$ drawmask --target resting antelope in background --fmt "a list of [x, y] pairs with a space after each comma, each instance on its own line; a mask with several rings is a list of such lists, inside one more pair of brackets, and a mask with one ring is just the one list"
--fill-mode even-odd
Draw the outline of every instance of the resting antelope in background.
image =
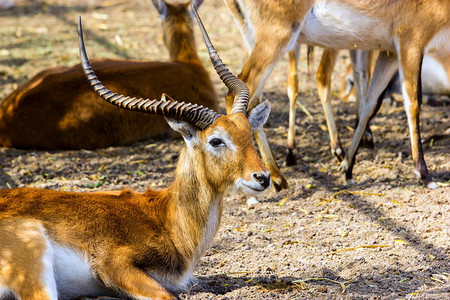
[[214, 66], [224, 82], [236, 96], [235, 104], [229, 115], [222, 115], [200, 105], [174, 101], [165, 94], [160, 100], [140, 99], [122, 96], [107, 89], [99, 80], [92, 69], [85, 52], [80, 19], [79, 21], [79, 38], [82, 66], [93, 89], [106, 101], [124, 109], [164, 116], [171, 127], [182, 135], [186, 144], [180, 156], [173, 183], [166, 189], [157, 191], [149, 189], [143, 193], [126, 190], [115, 192], [77, 193], [26, 188], [0, 191], [0, 298], [10, 292], [22, 299], [71, 299], [86, 296], [124, 296], [136, 299], [175, 299], [171, 291], [176, 291], [187, 286], [193, 279], [192, 273], [200, 258], [211, 243], [219, 225], [222, 211], [224, 193], [228, 190], [238, 190], [248, 194], [262, 192], [270, 186], [270, 174], [260, 159], [252, 143], [251, 132], [261, 127], [268, 118], [270, 111], [270, 101], [262, 102], [246, 117], [249, 98], [247, 87], [224, 66], [206, 35], [205, 38]]
[[[162, 117], [151, 117], [131, 111], [125, 111], [104, 102], [99, 96], [92, 92], [85, 79], [81, 66], [78, 64], [72, 67], [55, 67], [39, 73], [5, 99], [0, 108], [0, 146], [17, 148], [54, 150], [61, 149], [91, 149], [117, 145], [127, 145], [140, 140], [173, 134]], [[164, 40], [170, 54], [170, 62], [142, 61], [107, 59], [93, 61], [93, 65], [106, 84], [119, 93], [150, 98], [160, 98], [162, 93], [167, 93], [177, 99], [196, 103], [212, 109], [217, 109], [217, 99], [212, 83], [197, 54], [194, 37], [192, 19], [188, 3], [169, 4], [162, 0], [152, 0], [161, 17]], [[197, 8], [203, 0], [194, 0], [193, 3]]]
[[[449, 39], [444, 32], [450, 27], [450, 2], [439, 0], [382, 0], [378, 1], [358, 0], [340, 0], [330, 1], [318, 0], [311, 10], [310, 1], [290, 1], [224, 0], [237, 20], [250, 53], [239, 76], [249, 87], [252, 96], [250, 108], [256, 104], [262, 91], [265, 81], [279, 58], [291, 49], [296, 41], [319, 47], [328, 48], [328, 56], [325, 52], [317, 74], [319, 90], [327, 91], [327, 79], [334, 67], [334, 49], [360, 49], [381, 50], [367, 94], [360, 105], [360, 118], [350, 146], [341, 163], [347, 181], [352, 182], [352, 171], [358, 146], [370, 119], [376, 112], [379, 97], [398, 68], [402, 82], [402, 89], [410, 134], [415, 172], [421, 181], [430, 188], [436, 188], [426, 166], [420, 141], [419, 113], [421, 100], [420, 83], [420, 69], [425, 48], [431, 39], [436, 36], [440, 39]], [[329, 94], [321, 97], [326, 116], [332, 114]], [[259, 145], [263, 157], [270, 154], [269, 144]], [[330, 142], [333, 143], [334, 136], [330, 136]], [[336, 125], [328, 124], [329, 129]], [[305, 7], [308, 11], [305, 19]]]

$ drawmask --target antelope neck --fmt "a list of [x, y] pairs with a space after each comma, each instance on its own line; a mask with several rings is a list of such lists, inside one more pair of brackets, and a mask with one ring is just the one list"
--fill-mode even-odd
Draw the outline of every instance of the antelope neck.
[[222, 204], [223, 194], [212, 187], [203, 177], [201, 169], [204, 168], [202, 160], [196, 155], [185, 153], [188, 151], [183, 151], [180, 157], [177, 170], [182, 170], [182, 172], [177, 171], [175, 180], [168, 189], [168, 194], [172, 199], [172, 216], [170, 216], [172, 230], [171, 234], [175, 247], [186, 257], [192, 259], [191, 263], [196, 264], [202, 255], [209, 247], [219, 225], [222, 211]]
[[172, 61], [196, 63], [200, 63], [200, 60], [197, 54], [195, 41], [193, 31], [191, 27], [187, 25], [184, 21], [171, 21], [175, 24], [167, 26], [170, 30], [166, 33], [167, 35], [168, 48], [170, 53], [170, 60]]

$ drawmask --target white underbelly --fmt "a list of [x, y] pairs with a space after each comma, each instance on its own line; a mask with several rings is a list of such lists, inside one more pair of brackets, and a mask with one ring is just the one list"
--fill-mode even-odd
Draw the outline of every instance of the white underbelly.
[[445, 70], [444, 66], [435, 59], [429, 55], [425, 55], [422, 66], [422, 94], [439, 95], [450, 95], [450, 80], [449, 75]]
[[82, 256], [80, 253], [51, 241], [51, 245], [53, 249], [53, 259], [55, 276], [59, 299], [69, 299], [78, 298], [82, 296], [115, 296], [94, 278], [87, 258]]
[[343, 49], [387, 50], [388, 51], [395, 51], [395, 46], [389, 28], [389, 24], [385, 24], [369, 16], [356, 11], [349, 7], [341, 3], [330, 1], [319, 0], [313, 7], [311, 11], [307, 14], [303, 28], [299, 36], [299, 42], [326, 48]]

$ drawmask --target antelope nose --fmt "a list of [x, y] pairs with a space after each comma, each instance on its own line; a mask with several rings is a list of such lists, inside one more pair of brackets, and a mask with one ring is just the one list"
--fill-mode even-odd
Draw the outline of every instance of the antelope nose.
[[270, 173], [258, 172], [254, 172], [253, 175], [254, 179], [262, 186], [265, 188], [269, 187], [271, 182], [270, 176]]

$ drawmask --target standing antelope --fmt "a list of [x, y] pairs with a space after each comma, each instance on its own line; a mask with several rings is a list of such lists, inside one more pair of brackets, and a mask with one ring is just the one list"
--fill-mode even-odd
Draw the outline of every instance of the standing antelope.
[[78, 29], [82, 66], [93, 89], [106, 101], [122, 108], [164, 116], [171, 127], [182, 135], [186, 144], [180, 156], [173, 183], [166, 189], [158, 191], [148, 189], [144, 194], [126, 190], [114, 192], [78, 193], [25, 188], [0, 191], [0, 298], [9, 292], [21, 299], [69, 299], [97, 295], [126, 296], [135, 299], [175, 299], [171, 292], [185, 287], [193, 278], [192, 272], [202, 255], [211, 243], [219, 225], [222, 211], [224, 193], [231, 189], [249, 194], [262, 192], [270, 186], [270, 174], [260, 159], [252, 143], [251, 132], [261, 127], [267, 119], [270, 112], [270, 101], [261, 103], [246, 117], [249, 97], [247, 87], [224, 66], [206, 35], [205, 38], [214, 66], [226, 85], [237, 95], [231, 114], [225, 116], [196, 104], [175, 101], [164, 95], [161, 100], [139, 99], [120, 95], [109, 90], [100, 82], [92, 69], [85, 51], [80, 19]]
[[[92, 92], [85, 80], [81, 66], [78, 64], [72, 67], [56, 67], [42, 71], [6, 98], [0, 107], [0, 146], [30, 149], [92, 149], [115, 145], [126, 145], [141, 140], [173, 133], [162, 117], [151, 117], [131, 111], [125, 111], [104, 102], [99, 96]], [[195, 101], [199, 104], [212, 109], [217, 109], [217, 98], [211, 81], [196, 52], [189, 2], [173, 4], [167, 3], [163, 0], [152, 0], [162, 19], [164, 40], [170, 54], [170, 62], [140, 61], [110, 59], [96, 60], [93, 65], [106, 84], [119, 93], [135, 96], [144, 95], [149, 98], [159, 98], [164, 92], [181, 101]], [[194, 0], [193, 3], [197, 8], [203, 0]]]
[[[375, 114], [379, 97], [399, 65], [403, 95], [405, 99], [405, 110], [407, 114], [415, 171], [421, 181], [431, 188], [438, 187], [432, 180], [425, 163], [420, 140], [419, 118], [421, 97], [420, 88], [420, 68], [425, 48], [433, 36], [442, 36], [443, 40], [449, 38], [443, 33], [450, 27], [450, 2], [445, 0], [381, 0], [377, 1], [361, 0], [317, 0], [311, 10], [311, 1], [292, 1], [224, 0], [238, 21], [250, 53], [239, 76], [249, 87], [252, 96], [250, 108], [256, 104], [265, 82], [278, 59], [292, 48], [296, 41], [329, 49], [322, 58], [317, 75], [319, 90], [323, 90], [325, 95], [321, 97], [326, 116], [331, 115], [330, 97], [327, 86], [335, 61], [336, 49], [356, 49], [381, 50], [368, 91], [359, 108], [360, 118], [350, 146], [341, 163], [347, 181], [351, 181], [356, 152], [369, 120]], [[271, 154], [267, 143], [259, 144], [263, 157]], [[336, 138], [330, 135], [330, 141], [336, 143], [336, 152], [343, 152]], [[327, 116], [328, 128], [335, 128], [335, 124], [329, 124]], [[290, 99], [292, 108], [295, 99]], [[397, 54], [390, 56], [386, 51]]]
[[[285, 0], [281, 1], [263, 0], [224, 0], [234, 16], [243, 36], [249, 55], [241, 72], [238, 77], [246, 83], [250, 91], [251, 98], [249, 106], [250, 110], [259, 103], [265, 82], [271, 73], [280, 57], [288, 52], [296, 43], [296, 39], [301, 29], [305, 17], [315, 0]], [[270, 149], [267, 139], [262, 129], [254, 134], [263, 160], [270, 170], [274, 185], [277, 190], [288, 187], [287, 180], [279, 169]], [[227, 112], [231, 109], [233, 102], [233, 96], [229, 92], [226, 98]], [[296, 74], [290, 74], [289, 79], [296, 80]], [[288, 91], [291, 95], [296, 92]]]
[[425, 78], [422, 82], [422, 90], [423, 94], [434, 95], [445, 95], [450, 96], [450, 43], [447, 42], [446, 48], [431, 48], [424, 57], [422, 68], [422, 78]]
[[[446, 45], [442, 45], [438, 48], [427, 49], [424, 56], [421, 71], [422, 85], [421, 89], [423, 95], [450, 95], [450, 47]], [[357, 97], [356, 90], [359, 84], [354, 79], [354, 69], [350, 62], [347, 66], [345, 73], [342, 74], [341, 79], [341, 83], [339, 93], [341, 99], [346, 102], [349, 101], [356, 101]], [[389, 85], [389, 92], [396, 93], [401, 93], [401, 83], [397, 83], [399, 77], [395, 75]], [[376, 53], [368, 64], [375, 64], [378, 53]], [[374, 69], [369, 66], [367, 69], [370, 79], [371, 72], [372, 74]], [[355, 50], [359, 52], [364, 50]]]

